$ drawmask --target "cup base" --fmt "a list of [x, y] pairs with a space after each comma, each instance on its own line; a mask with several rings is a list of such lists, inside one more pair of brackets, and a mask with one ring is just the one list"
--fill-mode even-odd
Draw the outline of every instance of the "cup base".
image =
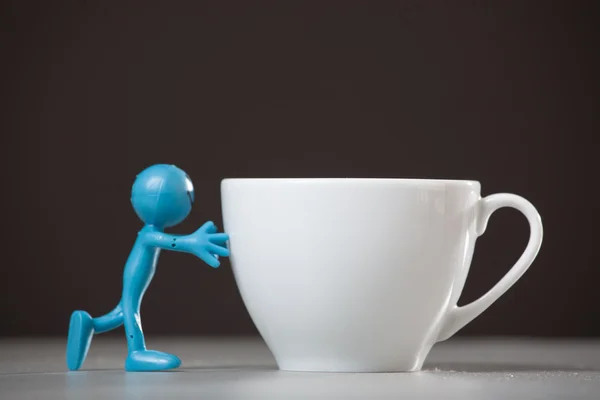
[[419, 362], [408, 363], [404, 365], [400, 364], [388, 365], [354, 362], [329, 361], [317, 360], [290, 361], [277, 362], [279, 371], [292, 372], [319, 373], [408, 373], [421, 371], [422, 367]]

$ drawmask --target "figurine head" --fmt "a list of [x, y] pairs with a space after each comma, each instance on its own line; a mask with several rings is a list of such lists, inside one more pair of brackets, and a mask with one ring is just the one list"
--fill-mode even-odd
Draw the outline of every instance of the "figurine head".
[[194, 200], [194, 188], [191, 180], [185, 172], [173, 165], [158, 164], [149, 167], [138, 174], [132, 188], [131, 202], [136, 213], [143, 222], [161, 228], [171, 227], [180, 223], [190, 214]]

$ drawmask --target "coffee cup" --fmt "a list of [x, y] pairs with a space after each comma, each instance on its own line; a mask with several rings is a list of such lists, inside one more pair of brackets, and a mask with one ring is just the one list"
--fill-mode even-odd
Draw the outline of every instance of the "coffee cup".
[[[229, 235], [230, 262], [239, 292], [252, 320], [281, 370], [323, 372], [404, 372], [420, 370], [433, 345], [449, 338], [484, 311], [511, 287], [528, 269], [537, 255], [542, 242], [543, 230], [541, 219], [535, 207], [527, 200], [515, 194], [501, 193], [482, 197], [480, 182], [461, 180], [334, 178], [245, 178], [222, 180], [221, 189], [224, 229]], [[497, 284], [478, 300], [460, 307], [457, 303], [467, 278], [477, 238], [484, 233], [491, 214], [502, 206], [518, 209], [529, 221], [530, 235], [526, 248], [516, 263]]]

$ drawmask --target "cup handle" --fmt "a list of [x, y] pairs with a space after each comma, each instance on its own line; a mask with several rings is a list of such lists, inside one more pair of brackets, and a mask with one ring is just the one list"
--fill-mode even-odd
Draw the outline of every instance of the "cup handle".
[[512, 286], [528, 269], [536, 257], [542, 244], [543, 234], [543, 226], [539, 215], [535, 207], [527, 200], [517, 195], [505, 193], [491, 195], [479, 200], [476, 224], [476, 233], [479, 237], [485, 232], [489, 218], [498, 208], [509, 207], [519, 210], [527, 219], [530, 226], [530, 236], [526, 249], [515, 264], [497, 284], [481, 297], [467, 305], [459, 307], [456, 304], [448, 310], [442, 324], [437, 341], [443, 341], [449, 338], [483, 312]]

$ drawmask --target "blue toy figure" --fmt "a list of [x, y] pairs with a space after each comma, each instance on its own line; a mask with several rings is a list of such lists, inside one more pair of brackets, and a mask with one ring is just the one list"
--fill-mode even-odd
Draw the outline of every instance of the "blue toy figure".
[[128, 353], [124, 367], [128, 371], [151, 371], [171, 369], [179, 367], [181, 362], [177, 356], [157, 351], [146, 349], [140, 318], [140, 309], [142, 298], [154, 275], [160, 251], [164, 249], [194, 254], [211, 267], [217, 268], [220, 264], [217, 256], [230, 256], [226, 244], [229, 235], [217, 232], [217, 228], [210, 220], [195, 232], [189, 235], [173, 235], [165, 233], [163, 229], [177, 225], [184, 220], [190, 212], [194, 201], [194, 190], [191, 180], [185, 172], [173, 165], [157, 164], [146, 169], [138, 175], [132, 187], [131, 202], [137, 214], [145, 225], [140, 231], [124, 268], [122, 297], [118, 305], [108, 314], [93, 319], [86, 311], [74, 311], [70, 319], [66, 356], [67, 365], [70, 370], [78, 370], [85, 360], [93, 335], [109, 331], [124, 325], [128, 344]]

